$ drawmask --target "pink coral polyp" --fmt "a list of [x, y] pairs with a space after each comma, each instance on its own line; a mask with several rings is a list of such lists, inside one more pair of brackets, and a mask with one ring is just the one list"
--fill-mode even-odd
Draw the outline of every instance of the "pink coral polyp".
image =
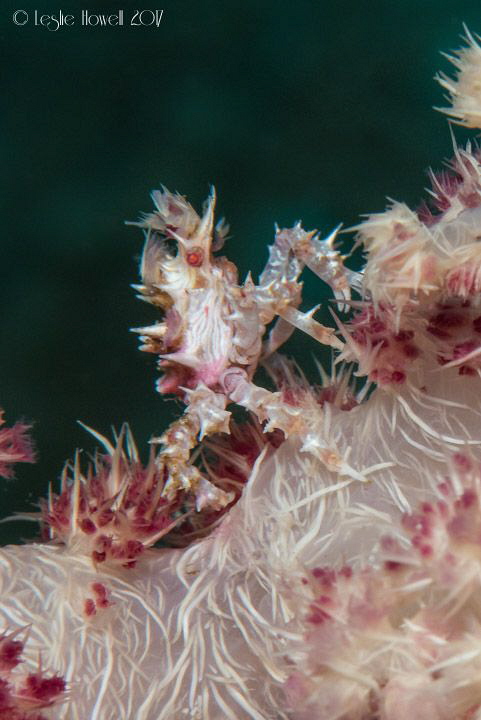
[[164, 468], [157, 466], [153, 453], [146, 468], [139, 462], [130, 437], [128, 442], [129, 454], [123, 450], [123, 435], [129, 432], [124, 429], [115, 448], [111, 448], [111, 452], [97, 456], [85, 475], [81, 471], [77, 460], [74, 465], [67, 465], [63, 473], [61, 493], [57, 495], [51, 492], [48, 501], [43, 503], [42, 519], [45, 526], [45, 533], [53, 540], [80, 547], [97, 563], [106, 562], [132, 568], [146, 547], [150, 547], [179, 523], [182, 517], [181, 508], [183, 498], [180, 494], [174, 501], [169, 502], [162, 494], [165, 484]]
[[[32, 444], [28, 434], [30, 427], [22, 422], [17, 422], [11, 427], [4, 427], [0, 429], [0, 476], [7, 478], [11, 477], [13, 473], [12, 465], [19, 462], [25, 462], [29, 463], [34, 462], [34, 454]], [[4, 424], [3, 415], [3, 411], [0, 409], [0, 426]]]
[[39, 664], [38, 671], [30, 672], [22, 667], [24, 646], [24, 641], [17, 638], [22, 634], [26, 634], [23, 628], [12, 632], [6, 632], [0, 636], [0, 720], [47, 720], [46, 716], [38, 712], [56, 705], [65, 701], [67, 687], [64, 678], [58, 675], [46, 675]]

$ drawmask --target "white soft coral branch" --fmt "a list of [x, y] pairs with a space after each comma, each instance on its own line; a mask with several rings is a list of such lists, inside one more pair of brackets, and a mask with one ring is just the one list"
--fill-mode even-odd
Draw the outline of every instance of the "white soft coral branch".
[[457, 70], [454, 80], [443, 73], [439, 73], [437, 79], [441, 86], [449, 92], [451, 107], [438, 108], [456, 122], [469, 128], [481, 128], [481, 48], [478, 42], [479, 37], [471, 34], [465, 25], [465, 38], [466, 46], [451, 55], [445, 55]]

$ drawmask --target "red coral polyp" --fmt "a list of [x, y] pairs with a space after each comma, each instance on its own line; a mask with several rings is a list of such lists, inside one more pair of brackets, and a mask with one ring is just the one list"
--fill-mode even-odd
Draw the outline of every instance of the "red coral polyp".
[[25, 628], [3, 633], [0, 637], [0, 720], [46, 720], [45, 716], [37, 711], [49, 708], [66, 700], [67, 686], [65, 679], [59, 675], [46, 675], [43, 670], [39, 659], [38, 669], [34, 671], [21, 667], [23, 662], [22, 655], [24, 649], [25, 641], [16, 639], [21, 633], [25, 634]]
[[20, 663], [24, 645], [20, 640], [16, 640], [15, 637], [16, 633], [11, 633], [9, 634], [4, 634], [0, 636], [0, 672], [10, 671]]
[[51, 492], [48, 501], [43, 503], [42, 518], [49, 539], [66, 544], [90, 555], [95, 564], [107, 562], [131, 568], [141, 554], [175, 526], [180, 520], [183, 497], [181, 493], [170, 503], [162, 494], [165, 487], [165, 476], [163, 467], [157, 465], [153, 452], [145, 468], [138, 459], [130, 435], [127, 442], [129, 450], [125, 451], [123, 447], [124, 436], [129, 432], [124, 428], [118, 439], [116, 448], [110, 446], [108, 454], [97, 454], [84, 475], [77, 462], [67, 465], [62, 476], [61, 492], [57, 495]]
[[[31, 463], [35, 461], [34, 453], [32, 443], [28, 434], [29, 426], [21, 422], [17, 422], [11, 427], [4, 427], [0, 429], [0, 476], [10, 478], [13, 474], [12, 465], [19, 462], [24, 462]], [[0, 426], [4, 424], [3, 415], [3, 410], [0, 409]]]
[[30, 673], [24, 680], [22, 684], [16, 692], [16, 698], [22, 709], [46, 708], [54, 704], [66, 690], [66, 684], [64, 679], [60, 676], [44, 677], [40, 671], [35, 673]]

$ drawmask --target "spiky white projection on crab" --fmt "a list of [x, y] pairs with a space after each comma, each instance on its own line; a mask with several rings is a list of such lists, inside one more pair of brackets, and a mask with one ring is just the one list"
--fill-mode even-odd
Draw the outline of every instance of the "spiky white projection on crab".
[[[41, 510], [45, 542], [0, 550], [1, 642], [13, 643], [20, 628], [30, 627], [24, 669], [41, 684], [37, 656], [69, 684], [68, 720], [128, 718], [143, 720], [400, 720], [480, 720], [481, 607], [480, 603], [481, 451], [481, 162], [476, 147], [456, 148], [446, 172], [432, 175], [431, 203], [414, 212], [399, 201], [357, 226], [357, 241], [366, 251], [366, 265], [360, 273], [349, 269], [334, 245], [338, 229], [324, 240], [299, 226], [278, 230], [260, 279], [240, 282], [234, 265], [218, 253], [228, 230], [222, 222], [214, 226], [214, 193], [200, 217], [182, 196], [164, 190], [153, 193], [155, 210], [140, 221], [146, 235], [139, 295], [165, 313], [161, 322], [139, 330], [143, 349], [159, 356], [161, 394], [175, 393], [185, 404], [185, 413], [152, 443], [148, 463], [142, 463], [127, 427], [111, 442], [97, 435], [104, 448], [84, 470], [78, 460], [65, 467], [59, 494], [52, 489]], [[440, 77], [454, 104], [448, 113], [467, 127], [480, 125], [481, 49], [470, 34], [455, 59], [457, 78]], [[294, 364], [276, 352], [296, 327], [333, 349], [332, 373], [321, 370], [322, 385], [313, 387]], [[336, 328], [324, 327], [301, 308], [304, 267], [316, 273], [334, 292]], [[0, 430], [0, 469], [13, 461], [21, 432], [5, 435]], [[273, 390], [260, 386], [256, 369], [262, 363], [277, 387]], [[13, 717], [10, 702], [0, 683], [0, 720]], [[248, 423], [236, 422], [230, 412], [234, 403], [250, 411]]]

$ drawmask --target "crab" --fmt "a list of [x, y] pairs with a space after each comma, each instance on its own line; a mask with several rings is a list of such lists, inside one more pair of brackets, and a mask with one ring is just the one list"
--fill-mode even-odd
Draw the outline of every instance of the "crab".
[[[198, 509], [206, 506], [223, 507], [231, 501], [230, 495], [214, 487], [189, 461], [192, 449], [206, 436], [220, 432], [228, 433], [230, 414], [226, 407], [233, 402], [252, 412], [267, 430], [282, 430], [286, 436], [293, 432], [303, 432], [302, 409], [283, 402], [281, 394], [258, 386], [253, 380], [256, 369], [288, 339], [295, 328], [299, 328], [323, 344], [342, 351], [343, 344], [333, 329], [320, 324], [313, 317], [319, 306], [301, 313], [302, 283], [299, 278], [306, 265], [331, 287], [341, 311], [350, 300], [350, 287], [358, 282], [358, 274], [344, 267], [344, 258], [334, 247], [340, 227], [322, 241], [316, 231], [306, 232], [299, 222], [288, 230], [276, 227], [274, 243], [269, 249], [269, 257], [256, 285], [250, 274], [240, 283], [236, 266], [224, 256], [214, 254], [223, 247], [228, 230], [223, 218], [214, 226], [215, 192], [213, 188], [200, 217], [183, 196], [163, 188], [152, 193], [155, 211], [143, 216], [137, 224], [144, 229], [146, 238], [140, 269], [142, 283], [134, 286], [141, 298], [164, 311], [163, 321], [133, 330], [141, 335], [141, 349], [158, 355], [162, 375], [156, 389], [162, 394], [177, 394], [186, 405], [184, 413], [162, 436], [152, 440], [164, 447], [157, 460], [167, 468], [169, 477], [164, 491], [170, 499], [180, 490], [196, 490]], [[265, 340], [266, 327], [274, 321]]]

